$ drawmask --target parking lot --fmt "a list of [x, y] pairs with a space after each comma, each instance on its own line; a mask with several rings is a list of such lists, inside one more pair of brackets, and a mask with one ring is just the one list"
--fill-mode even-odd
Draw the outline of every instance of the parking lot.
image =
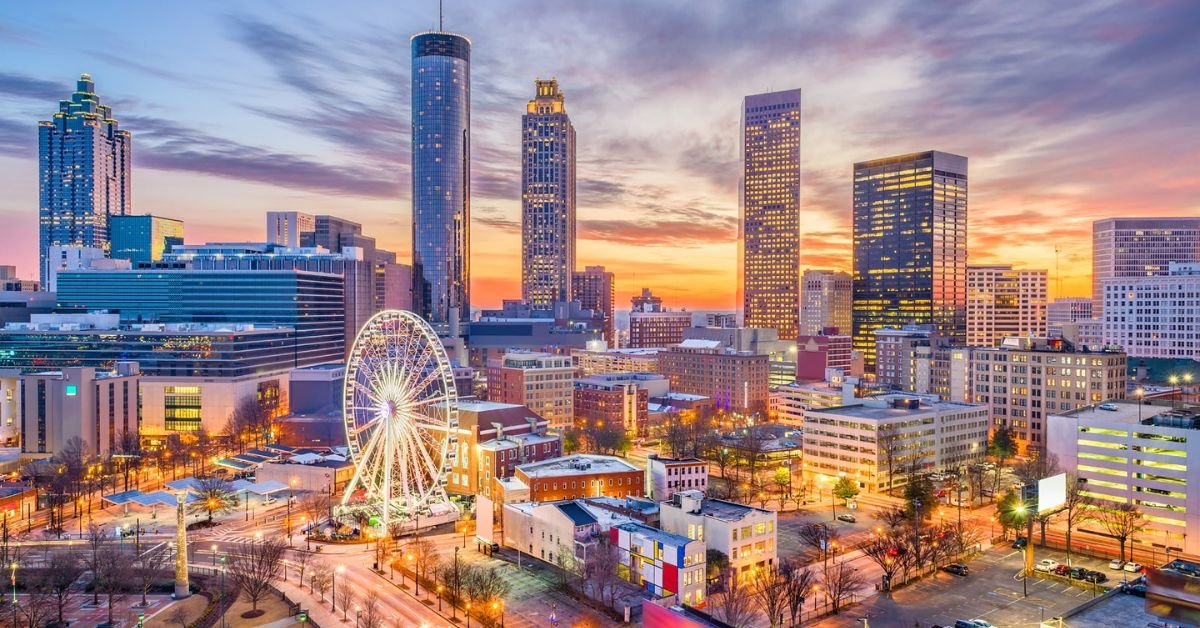
[[[1107, 562], [1096, 559], [1073, 557], [1072, 564], [1106, 573], [1109, 579], [1105, 584], [1080, 586], [1058, 580], [1033, 577], [1027, 581], [1028, 596], [1024, 596], [1023, 583], [1018, 576], [1023, 564], [1022, 553], [1002, 545], [969, 562], [971, 575], [962, 577], [943, 572], [888, 595], [879, 595], [837, 617], [820, 622], [819, 626], [859, 626], [861, 618], [868, 618], [872, 627], [952, 626], [956, 619], [984, 619], [998, 627], [1037, 625], [1040, 620], [1052, 618], [1121, 583], [1122, 572], [1109, 570]], [[1038, 548], [1034, 561], [1048, 558], [1065, 563], [1065, 553]]]

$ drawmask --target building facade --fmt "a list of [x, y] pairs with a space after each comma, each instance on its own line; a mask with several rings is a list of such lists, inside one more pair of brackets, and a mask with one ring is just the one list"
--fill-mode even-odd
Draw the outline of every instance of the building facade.
[[452, 464], [446, 489], [453, 494], [492, 496], [492, 479], [511, 477], [517, 465], [561, 456], [561, 442], [557, 437], [546, 436], [550, 422], [522, 405], [472, 400], [459, 400], [459, 424], [456, 445], [459, 449]]
[[889, 493], [901, 490], [908, 482], [912, 471], [925, 472], [944, 469], [955, 469], [965, 464], [981, 460], [985, 456], [988, 439], [989, 411], [984, 405], [937, 401], [936, 397], [904, 394], [887, 394], [860, 400], [851, 404], [826, 408], [811, 408], [805, 412], [803, 448], [806, 469], [814, 474], [816, 489], [829, 491], [842, 476], [855, 481], [866, 493]]
[[967, 345], [972, 346], [995, 346], [1009, 336], [1046, 337], [1047, 279], [1047, 270], [1015, 269], [1010, 265], [968, 265], [967, 270]]
[[657, 599], [675, 595], [678, 602], [691, 606], [703, 607], [706, 603], [706, 542], [671, 533], [637, 522], [629, 522], [612, 526], [609, 530], [611, 544], [619, 550], [622, 569], [618, 568], [618, 574], [626, 574], [623, 578]]
[[742, 162], [739, 279], [738, 288], [743, 326], [776, 328], [780, 338], [795, 339], [799, 329], [800, 284], [801, 89], [746, 96], [743, 100], [741, 146]]
[[267, 223], [267, 242], [275, 245], [292, 248], [300, 248], [303, 234], [315, 232], [316, 221], [314, 215], [296, 211], [268, 211], [266, 215]]
[[856, 163], [854, 167], [853, 219], [853, 322], [854, 349], [863, 355], [867, 369], [873, 371], [875, 363], [874, 329], [912, 324], [933, 324], [940, 335], [959, 345], [966, 341], [967, 191], [967, 158], [938, 151], [929, 151]]
[[470, 55], [471, 43], [466, 37], [446, 32], [424, 32], [411, 38], [412, 70], [411, 74], [412, 164], [412, 291], [413, 311], [438, 328], [445, 328], [453, 317], [464, 322], [470, 320]]
[[536, 308], [547, 309], [555, 303], [570, 300], [573, 293], [571, 288], [575, 264], [576, 218], [576, 179], [575, 130], [565, 109], [565, 100], [556, 80], [536, 80], [536, 97], [528, 102], [522, 123], [522, 298]]
[[110, 217], [131, 213], [132, 144], [130, 132], [120, 129], [109, 105], [102, 105], [91, 76], [82, 74], [70, 99], [60, 101], [58, 110], [51, 119], [38, 124], [39, 152], [39, 261], [41, 286], [47, 285], [47, 258], [51, 245], [69, 245], [99, 248], [106, 252], [110, 249]]
[[496, 402], [523, 405], [549, 420], [552, 429], [564, 429], [573, 425], [574, 415], [573, 406], [575, 369], [570, 356], [537, 352], [509, 351], [501, 358], [489, 363], [487, 369], [488, 400]]
[[1200, 360], [1200, 263], [1181, 263], [1171, 262], [1168, 275], [1107, 279], [1103, 285], [1103, 344], [1120, 346], [1130, 357]]
[[141, 376], [136, 363], [120, 362], [114, 371], [98, 371], [89, 367], [66, 368], [60, 371], [34, 373], [21, 376], [21, 440], [23, 453], [52, 454], [59, 452], [74, 438], [80, 438], [89, 454], [105, 457], [120, 451], [122, 436], [137, 435], [140, 427], [139, 404], [139, 384]]
[[665, 376], [655, 373], [610, 373], [575, 379], [574, 385], [574, 404], [575, 426], [580, 427], [598, 427], [618, 428], [637, 439], [648, 435], [648, 406], [650, 398], [665, 395], [669, 389], [669, 382]]
[[1060, 339], [1008, 338], [997, 348], [978, 348], [971, 351], [972, 373], [971, 381], [973, 400], [990, 408], [992, 428], [1010, 427], [1022, 455], [1029, 455], [1032, 450], [1046, 451], [1046, 419], [1049, 415], [1068, 411], [1081, 407], [1125, 398], [1127, 355], [1119, 351], [1083, 349]]
[[1091, 320], [1093, 317], [1092, 302], [1091, 298], [1073, 297], [1053, 299], [1047, 306], [1047, 336], [1053, 338], [1062, 336], [1063, 325], [1080, 321]]
[[644, 471], [619, 458], [592, 454], [574, 454], [567, 456], [520, 465], [515, 468], [513, 479], [529, 489], [529, 501], [542, 502], [593, 497], [640, 497], [644, 495]]
[[817, 335], [827, 328], [836, 328], [840, 333], [849, 334], [852, 330], [853, 294], [853, 280], [849, 273], [824, 270], [805, 270], [802, 275], [801, 284], [800, 335], [813, 336]]
[[615, 274], [605, 270], [604, 266], [587, 266], [584, 271], [573, 273], [571, 288], [571, 300], [578, 301], [582, 309], [603, 313], [605, 318], [604, 331], [604, 339], [611, 350], [617, 347], [615, 328]]
[[722, 348], [719, 341], [699, 340], [686, 340], [659, 355], [659, 372], [668, 377], [672, 391], [713, 398], [716, 408], [738, 412], [766, 412], [769, 406], [769, 377], [768, 356], [744, 352], [730, 351]]
[[1107, 279], [1168, 275], [1170, 262], [1200, 262], [1200, 218], [1110, 218], [1095, 221], [1093, 225], [1092, 270], [1093, 292], [1093, 317], [1103, 316], [1104, 284]]
[[658, 502], [670, 500], [676, 492], [691, 490], [707, 491], [708, 463], [697, 458], [671, 458], [652, 453], [647, 459], [646, 496]]
[[775, 564], [777, 555], [776, 512], [722, 500], [706, 498], [702, 491], [692, 490], [674, 493], [670, 501], [660, 503], [660, 520], [662, 529], [673, 534], [704, 541], [708, 549], [718, 550], [728, 557], [730, 566], [742, 578], [751, 578], [754, 569], [765, 569]]
[[852, 365], [852, 337], [848, 335], [830, 334], [835, 328], [827, 328], [814, 335], [802, 335], [797, 339], [795, 360], [796, 364], [795, 381], [818, 381], [824, 379], [828, 369], [837, 369], [850, 374]]
[[661, 348], [622, 349], [594, 350], [596, 349], [572, 349], [571, 354], [581, 375], [588, 376], [612, 373], [625, 373], [656, 372], [658, 368], [658, 355], [667, 349]]
[[182, 245], [184, 241], [184, 221], [146, 214], [114, 216], [110, 219], [111, 239], [110, 257], [127, 260], [133, 265], [158, 261], [176, 245]]

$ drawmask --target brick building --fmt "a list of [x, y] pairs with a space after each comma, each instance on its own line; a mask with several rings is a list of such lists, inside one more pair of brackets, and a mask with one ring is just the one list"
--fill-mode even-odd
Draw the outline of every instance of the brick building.
[[669, 383], [665, 376], [655, 373], [613, 373], [576, 379], [574, 395], [575, 426], [617, 427], [636, 437], [646, 437], [648, 426], [648, 406], [650, 397], [664, 395], [669, 391]]
[[573, 420], [573, 385], [575, 370], [571, 357], [547, 353], [520, 351], [508, 351], [501, 359], [491, 361], [487, 366], [488, 400], [496, 402], [523, 405], [549, 420], [551, 428], [558, 429], [569, 427]]
[[519, 465], [515, 469], [511, 482], [503, 484], [496, 493], [497, 501], [508, 502], [508, 493], [521, 486], [528, 488], [528, 501], [541, 502], [602, 496], [613, 497], [644, 496], [644, 471], [617, 457], [588, 454], [573, 454], [573, 455]]
[[688, 340], [659, 355], [659, 371], [669, 378], [671, 391], [711, 397], [716, 408], [739, 412], [766, 411], [769, 405], [769, 377], [768, 356], [723, 349], [719, 341], [703, 340]]

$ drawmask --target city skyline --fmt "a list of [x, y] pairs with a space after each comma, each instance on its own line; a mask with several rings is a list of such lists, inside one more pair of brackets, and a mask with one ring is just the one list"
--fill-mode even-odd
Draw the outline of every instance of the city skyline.
[[[738, 107], [744, 95], [792, 85], [805, 90], [802, 210], [814, 222], [801, 244], [803, 267], [849, 270], [851, 169], [854, 161], [936, 147], [972, 158], [970, 263], [1009, 263], [1050, 269], [1051, 298], [1089, 294], [1091, 220], [1112, 216], [1185, 216], [1195, 212], [1198, 183], [1185, 167], [1196, 150], [1181, 138], [1197, 123], [1184, 115], [1197, 86], [1182, 53], [1200, 16], [1194, 7], [1169, 3], [1150, 9], [1091, 6], [1021, 18], [995, 4], [917, 28], [923, 10], [767, 6], [743, 16], [734, 5], [702, 4], [680, 18], [680, 5], [567, 6], [552, 16], [520, 3], [506, 10], [448, 5], [446, 29], [469, 34], [476, 49], [473, 181], [473, 306], [486, 306], [520, 294], [519, 125], [530, 79], [552, 76], [571, 85], [573, 122], [580, 131], [579, 266], [603, 264], [616, 273], [619, 304], [645, 285], [678, 306], [735, 309]], [[5, 7], [0, 49], [23, 64], [0, 69], [0, 182], [10, 191], [0, 203], [0, 215], [21, 237], [8, 244], [23, 277], [36, 276], [36, 124], [86, 71], [136, 143], [133, 213], [154, 213], [188, 222], [188, 242], [262, 239], [260, 212], [280, 209], [344, 215], [380, 236], [380, 245], [409, 258], [407, 120], [407, 65], [392, 58], [396, 39], [436, 26], [436, 5], [367, 11], [354, 18], [311, 19], [318, 6], [299, 3], [292, 14], [219, 13], [195, 7], [178, 10], [135, 4], [114, 8], [114, 18], [152, 34], [133, 43], [103, 30], [85, 39], [83, 21], [44, 19]], [[512, 35], [529, 29], [565, 33], [530, 46]], [[1057, 291], [1054, 244], [1061, 245], [1062, 293]], [[1164, 123], [1149, 130], [1136, 123], [1150, 111]], [[680, 139], [667, 145], [656, 140], [661, 132]], [[1001, 60], [993, 52], [1016, 41]]]

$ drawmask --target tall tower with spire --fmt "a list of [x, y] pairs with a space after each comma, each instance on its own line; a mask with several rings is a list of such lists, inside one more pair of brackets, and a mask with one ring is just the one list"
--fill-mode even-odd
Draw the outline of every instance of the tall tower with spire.
[[570, 300], [572, 293], [571, 285], [575, 264], [576, 214], [576, 168], [575, 131], [565, 109], [564, 97], [555, 79], [535, 81], [536, 95], [528, 104], [522, 122], [522, 292], [524, 300], [539, 309], [551, 309], [554, 303]]
[[413, 249], [412, 290], [413, 310], [437, 328], [448, 329], [452, 319], [467, 321], [470, 316], [470, 42], [465, 36], [439, 31], [415, 34], [411, 40], [412, 66], [411, 104], [412, 134], [412, 231]]
[[60, 101], [58, 110], [50, 120], [39, 122], [39, 257], [42, 285], [46, 285], [48, 248], [57, 244], [100, 248], [107, 252], [110, 248], [109, 223], [111, 216], [131, 214], [131, 137], [128, 131], [120, 130], [109, 106], [102, 105], [91, 77], [86, 73], [81, 75], [70, 99]]

